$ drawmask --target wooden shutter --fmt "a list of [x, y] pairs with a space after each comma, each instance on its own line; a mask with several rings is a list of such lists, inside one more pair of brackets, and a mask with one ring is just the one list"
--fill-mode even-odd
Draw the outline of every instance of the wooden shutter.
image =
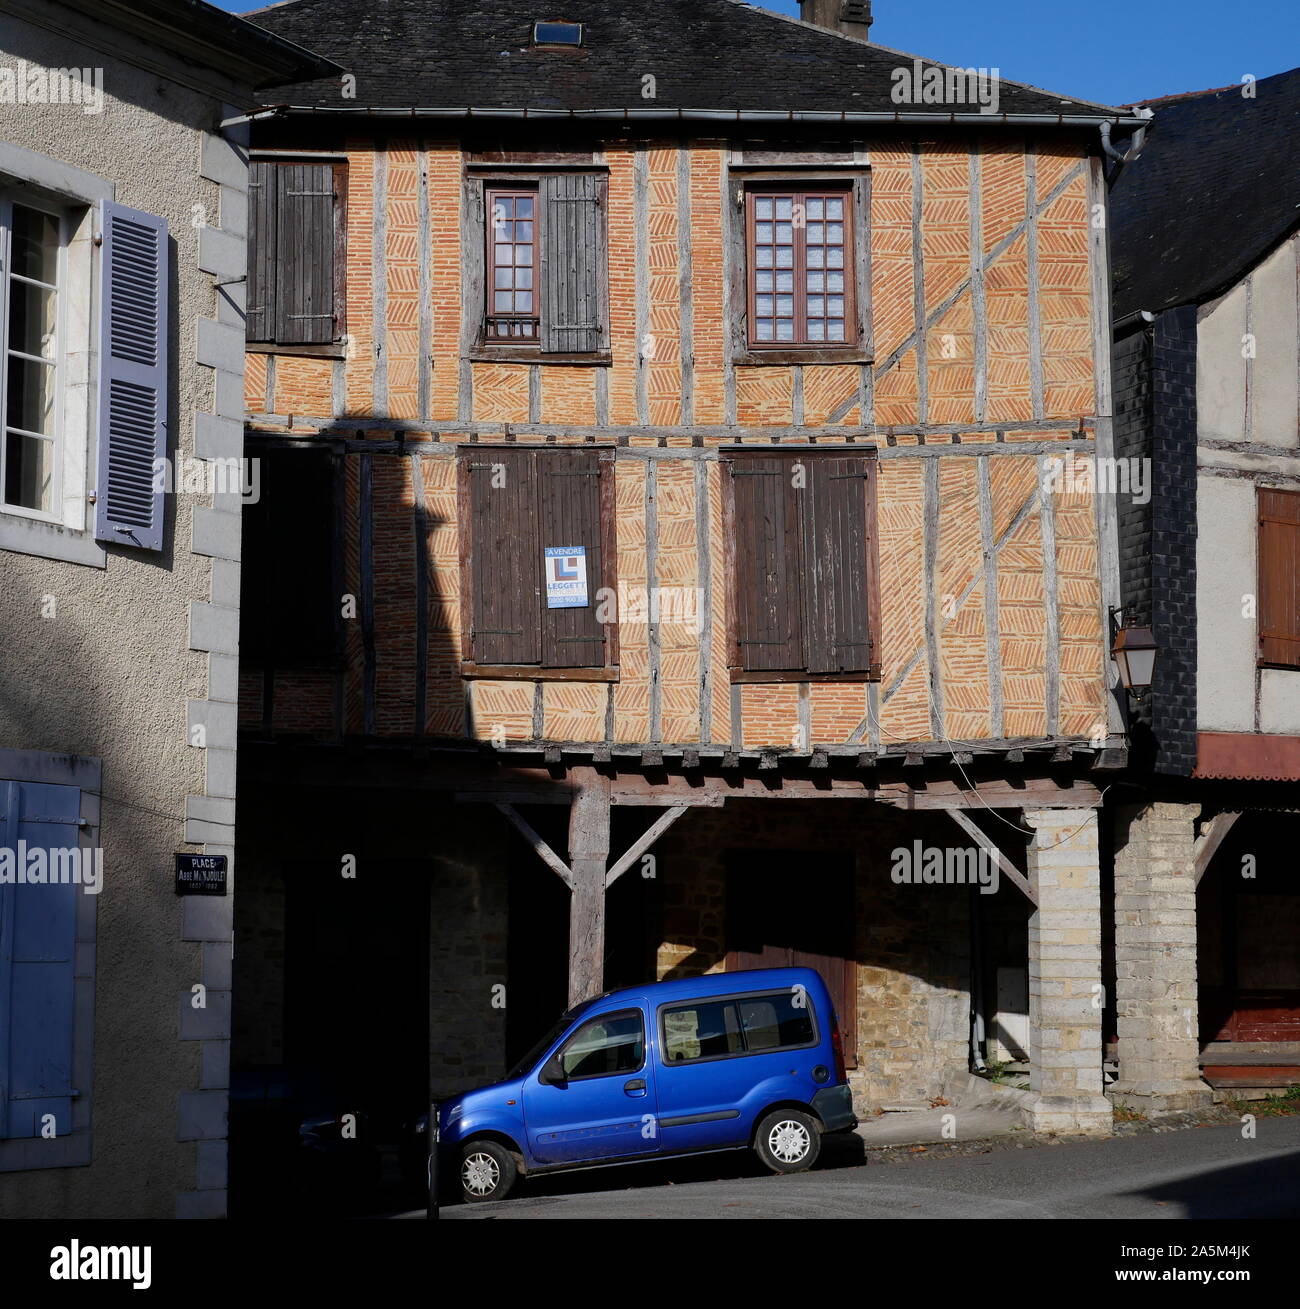
[[98, 478], [95, 532], [97, 539], [152, 550], [162, 549], [165, 504], [161, 481], [155, 477], [155, 463], [167, 455], [168, 385], [167, 319], [170, 296], [167, 220], [108, 201], [101, 202], [100, 220], [103, 242], [100, 261], [100, 346], [98, 366]]
[[1260, 663], [1300, 668], [1300, 492], [1261, 490], [1258, 494], [1259, 522], [1259, 627]]
[[276, 327], [276, 281], [278, 197], [277, 164], [265, 161], [252, 161], [249, 166], [249, 219], [248, 236], [247, 339], [253, 342], [274, 342]]
[[606, 262], [600, 210], [601, 179], [591, 174], [560, 174], [544, 176], [540, 184], [541, 351], [548, 353], [587, 353], [599, 350], [602, 342], [601, 305]]
[[731, 463], [734, 525], [734, 614], [733, 635], [737, 667], [751, 671], [804, 669], [802, 574], [804, 556], [799, 501], [806, 491], [794, 488], [793, 460], [784, 457], [734, 456]]
[[477, 446], [461, 456], [467, 463], [470, 516], [470, 558], [472, 598], [471, 658], [477, 664], [541, 664], [542, 548], [538, 517], [536, 475], [537, 453], [494, 446]]
[[831, 673], [868, 670], [873, 663], [868, 594], [868, 502], [871, 462], [868, 458], [816, 456], [806, 460], [807, 484], [802, 497], [804, 513], [804, 593], [807, 669], [809, 673]]
[[537, 468], [542, 551], [549, 547], [582, 547], [585, 551], [588, 603], [585, 607], [549, 608], [544, 593], [541, 608], [543, 665], [549, 667], [603, 667], [606, 661], [606, 635], [604, 625], [597, 621], [603, 565], [601, 534], [601, 496], [602, 460], [595, 450], [539, 455]]
[[[41, 1135], [43, 1117], [53, 1115], [57, 1135], [71, 1132], [73, 1022], [75, 1008], [74, 979], [77, 899], [83, 887], [71, 881], [40, 884], [0, 883], [0, 1137], [29, 1138]], [[29, 852], [74, 849], [79, 847], [80, 790], [76, 787], [4, 781], [0, 783], [0, 837], [5, 848], [16, 853], [22, 840]]]
[[276, 164], [277, 181], [275, 335], [276, 343], [328, 343], [335, 339], [334, 271], [335, 191], [332, 165], [315, 164]]

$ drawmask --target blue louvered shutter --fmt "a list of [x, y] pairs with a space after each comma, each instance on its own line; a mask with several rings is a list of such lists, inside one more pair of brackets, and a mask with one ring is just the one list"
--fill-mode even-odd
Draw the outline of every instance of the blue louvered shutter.
[[165, 500], [160, 480], [155, 477], [155, 463], [167, 454], [168, 414], [167, 314], [170, 301], [167, 220], [111, 202], [102, 202], [100, 218], [103, 241], [100, 262], [99, 445], [96, 539], [151, 550], [162, 550]]
[[[41, 1136], [44, 1116], [53, 1114], [55, 1131], [60, 1137], [71, 1131], [73, 1025], [75, 1006], [74, 982], [77, 896], [83, 891], [75, 882], [20, 884], [16, 881], [0, 883], [0, 1136], [23, 1138]], [[0, 828], [4, 849], [15, 853], [40, 849], [48, 852], [78, 848], [80, 792], [76, 787], [0, 780]]]

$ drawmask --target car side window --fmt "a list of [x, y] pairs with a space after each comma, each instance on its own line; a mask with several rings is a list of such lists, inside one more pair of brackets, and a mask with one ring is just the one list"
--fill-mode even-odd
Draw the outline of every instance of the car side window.
[[645, 1049], [644, 1023], [640, 1011], [632, 1010], [602, 1015], [586, 1022], [573, 1034], [561, 1049], [559, 1056], [566, 1078], [571, 1080], [635, 1072], [643, 1066]]
[[698, 1003], [667, 1010], [664, 1015], [664, 1049], [667, 1062], [683, 1062], [741, 1053], [744, 1049], [735, 1001], [702, 1001]]
[[794, 994], [783, 993], [742, 1000], [739, 1005], [746, 1048], [751, 1051], [804, 1045], [813, 1041], [814, 1033], [811, 1012], [811, 1000], [805, 992]]
[[662, 1010], [663, 1051], [666, 1064], [675, 1064], [813, 1045], [816, 1037], [811, 997], [801, 987], [794, 990], [695, 1002]]

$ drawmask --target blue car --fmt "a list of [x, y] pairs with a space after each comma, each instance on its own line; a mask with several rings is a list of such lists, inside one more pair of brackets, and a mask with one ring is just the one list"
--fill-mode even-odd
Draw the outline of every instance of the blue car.
[[440, 1158], [456, 1168], [464, 1200], [478, 1202], [504, 1199], [519, 1178], [575, 1168], [653, 1160], [703, 1152], [752, 1148], [767, 1167], [778, 1173], [805, 1171], [818, 1159], [822, 1135], [856, 1127], [834, 1007], [820, 974], [805, 967], [722, 973], [607, 992], [570, 1009], [504, 1081], [448, 1099], [439, 1109]]

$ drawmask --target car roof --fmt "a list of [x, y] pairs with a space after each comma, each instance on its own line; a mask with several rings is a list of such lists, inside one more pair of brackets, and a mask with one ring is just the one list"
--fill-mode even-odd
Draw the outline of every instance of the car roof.
[[620, 1003], [643, 998], [656, 1005], [675, 1000], [790, 988], [801, 986], [818, 994], [825, 993], [825, 983], [816, 970], [803, 966], [721, 972], [650, 983], [606, 992], [571, 1010], [573, 1018], [587, 1012], [607, 1011], [618, 1007]]

